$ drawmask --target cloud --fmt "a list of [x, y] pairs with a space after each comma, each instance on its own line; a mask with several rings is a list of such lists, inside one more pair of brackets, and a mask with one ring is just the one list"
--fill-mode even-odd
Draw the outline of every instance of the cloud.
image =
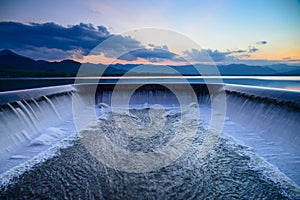
[[91, 53], [96, 55], [102, 53], [107, 57], [112, 58], [116, 58], [120, 56], [124, 52], [128, 52], [133, 50], [134, 49], [141, 49], [145, 48], [145, 47], [141, 45], [139, 41], [136, 40], [129, 36], [114, 35], [112, 41], [109, 41], [106, 43], [101, 44], [101, 46], [95, 49], [95, 52], [91, 52]]
[[110, 34], [105, 27], [101, 26], [95, 27], [93, 25], [81, 23], [77, 25], [66, 27], [61, 26], [52, 22], [39, 24], [37, 23], [24, 24], [16, 22], [0, 22], [0, 47], [3, 48], [13, 49], [40, 48], [57, 49], [67, 51], [81, 50], [86, 56], [93, 47], [98, 44], [110, 36]]
[[242, 59], [250, 57], [252, 53], [254, 53], [260, 49], [254, 48], [256, 47], [249, 46], [248, 50], [240, 49], [228, 50], [223, 52], [216, 49], [217, 50], [205, 49], [200, 49], [202, 50], [195, 49], [187, 50], [183, 51], [183, 55], [184, 54], [186, 59], [192, 62], [212, 62], [210, 61], [219, 62], [234, 62], [239, 60]]
[[113, 57], [118, 56], [120, 52], [123, 52], [129, 49], [145, 48], [139, 42], [128, 36], [113, 35], [103, 26], [98, 26], [96, 27], [91, 24], [80, 23], [80, 24], [65, 27], [52, 22], [46, 23], [35, 23], [25, 24], [17, 22], [0, 22], [0, 49], [10, 49], [20, 54], [36, 59], [56, 60], [70, 58], [80, 58], [83, 56], [89, 55], [92, 49], [105, 40], [113, 36], [115, 42], [105, 46], [99, 50], [102, 52], [92, 52], [95, 53], [102, 53], [108, 57]]
[[182, 52], [186, 55], [186, 58], [191, 61], [202, 62], [211, 62], [211, 60], [215, 62], [221, 62], [230, 59], [231, 61], [233, 57], [237, 57], [230, 54], [240, 54], [249, 52], [246, 50], [229, 50], [225, 52], [222, 52], [218, 50], [204, 49], [199, 50], [195, 49], [191, 49], [193, 50], [186, 50]]
[[208, 49], [207, 52], [212, 59], [216, 62], [224, 61], [226, 57], [226, 55], [228, 55], [231, 53], [229, 52], [221, 52], [217, 50], [212, 51], [211, 49]]
[[248, 53], [249, 52], [250, 53], [254, 53], [258, 51], [259, 49], [253, 46], [254, 47], [250, 46], [249, 47]]
[[80, 50], [63, 50], [55, 48], [35, 47], [31, 48], [21, 49], [17, 52], [21, 55], [25, 55], [23, 56], [29, 57], [36, 60], [55, 60], [72, 59], [79, 59], [83, 58], [83, 52]]
[[210, 62], [211, 60], [211, 59], [216, 62], [223, 61], [228, 53], [223, 53], [217, 50], [214, 50], [214, 51], [210, 49], [205, 50], [203, 49], [199, 50], [197, 49], [194, 49], [190, 50], [186, 50], [182, 52], [186, 55], [187, 60], [191, 61], [202, 62]]
[[287, 62], [300, 62], [300, 59], [289, 57], [285, 57], [281, 59], [284, 61]]
[[[128, 61], [132, 61], [141, 58], [154, 62], [158, 62], [162, 60], [169, 60], [176, 59], [176, 55], [168, 51], [168, 46], [156, 46], [150, 43], [147, 48], [138, 41], [129, 36], [113, 35], [103, 26], [99, 26], [95, 27], [91, 24], [80, 23], [80, 24], [65, 27], [52, 22], [46, 23], [35, 23], [25, 24], [17, 22], [0, 22], [0, 49], [10, 49], [22, 55], [36, 59], [55, 60], [59, 60], [69, 58], [81, 58], [82, 56], [103, 54], [105, 57], [112, 58], [116, 58], [125, 52], [130, 52], [118, 58]], [[105, 43], [99, 48], [93, 49], [99, 44], [110, 37], [114, 37], [112, 42]]]
[[[90, 24], [81, 23], [76, 25], [64, 26], [51, 22], [47, 23], [33, 23], [25, 24], [17, 22], [0, 22], [0, 49], [10, 49], [22, 55], [36, 59], [51, 60], [74, 59], [80, 59], [88, 55], [101, 55], [107, 58], [114, 58], [125, 61], [135, 61], [142, 59], [152, 62], [162, 62], [166, 61], [181, 62], [189, 61], [194, 62], [230, 62], [245, 58], [258, 51], [258, 48], [250, 45], [247, 50], [241, 49], [237, 49], [224, 51], [208, 49], [197, 50], [197, 49], [184, 50], [182, 57], [169, 51], [168, 46], [164, 45], [158, 47], [154, 44], [150, 44], [143, 46], [140, 42], [129, 36], [115, 35], [111, 34], [104, 26], [94, 26]], [[105, 40], [114, 37], [112, 42], [102, 43], [101, 47], [91, 52], [95, 47]], [[266, 44], [266, 41], [260, 41], [256, 44]], [[123, 54], [125, 52], [129, 53]]]
[[245, 53], [248, 51], [246, 50], [233, 50], [229, 51], [231, 50], [226, 51], [230, 54], [236, 54]]
[[141, 48], [134, 51], [128, 53], [118, 58], [120, 59], [130, 61], [137, 60], [138, 58], [142, 58], [152, 62], [157, 62], [165, 60], [176, 60], [176, 57], [177, 55], [167, 50], [169, 49], [165, 46], [163, 47], [165, 48], [155, 47], [151, 49]]
[[267, 44], [267, 41], [263, 40], [261, 41], [256, 42], [256, 44], [261, 45], [263, 45]]

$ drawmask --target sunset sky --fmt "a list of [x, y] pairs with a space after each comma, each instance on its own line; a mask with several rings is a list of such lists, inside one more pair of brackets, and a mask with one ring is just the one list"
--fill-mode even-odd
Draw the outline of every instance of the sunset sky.
[[[158, 44], [146, 46], [144, 41], [129, 41], [142, 48], [142, 53], [136, 53], [134, 57], [117, 60], [122, 63], [153, 62], [153, 55], [159, 55], [155, 63], [173, 62], [181, 63], [180, 57], [193, 59], [205, 49], [216, 63], [234, 63], [257, 64], [263, 65], [277, 63], [300, 64], [300, 0], [221, 0], [211, 1], [207, 0], [183, 1], [162, 0], [158, 1], [99, 1], [93, 0], [79, 1], [55, 0], [51, 1], [41, 0], [28, 0], [24, 1], [10, 0], [2, 0], [0, 4], [0, 49], [10, 49], [22, 55], [36, 59], [55, 60], [60, 60], [69, 58], [80, 61], [106, 62], [111, 56], [106, 52], [94, 59], [96, 55], [90, 56], [90, 51], [98, 44], [111, 36], [130, 31], [134, 29], [149, 28], [167, 29], [184, 35], [200, 45], [203, 49], [181, 49], [181, 55], [164, 54], [158, 49], [164, 49], [172, 51], [167, 44]], [[130, 38], [123, 37], [121, 42], [125, 45]]]

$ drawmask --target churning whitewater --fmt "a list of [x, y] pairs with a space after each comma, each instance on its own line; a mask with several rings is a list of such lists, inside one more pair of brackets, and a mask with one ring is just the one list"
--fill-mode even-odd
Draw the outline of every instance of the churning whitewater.
[[[280, 90], [270, 90], [240, 86], [226, 86], [226, 102], [227, 112], [225, 116], [213, 110], [213, 103], [223, 105], [216, 100], [219, 94], [224, 92], [223, 86], [211, 86], [211, 95], [202, 85], [193, 85], [196, 98], [192, 98], [185, 90], [178, 90], [179, 95], [188, 102], [180, 103], [171, 91], [156, 85], [151, 85], [135, 90], [126, 108], [121, 104], [112, 105], [112, 88], [108, 86], [99, 88], [95, 94], [88, 84], [79, 86], [64, 86], [0, 93], [0, 126], [1, 130], [0, 163], [1, 199], [47, 198], [120, 199], [211, 199], [216, 198], [229, 199], [300, 199], [299, 180], [300, 171], [299, 167], [300, 157], [298, 149], [297, 130], [299, 130], [299, 93]], [[215, 132], [210, 128], [219, 115], [225, 118], [222, 132]], [[127, 94], [126, 88], [117, 94], [118, 98]]]
[[[191, 104], [186, 113], [177, 108], [167, 108], [157, 107], [136, 109], [132, 108], [127, 112], [121, 109], [113, 114], [108, 105], [102, 104], [98, 109], [98, 119], [93, 122], [79, 133], [80, 137], [71, 141], [72, 145], [58, 151], [56, 155], [42, 163], [35, 165], [32, 169], [13, 179], [9, 185], [1, 188], [0, 198], [56, 198], [141, 199], [210, 199], [214, 198], [223, 199], [229, 198], [248, 199], [282, 199], [287, 198], [291, 199], [300, 198], [300, 191], [286, 177], [253, 153], [250, 149], [237, 143], [231, 138], [223, 134], [219, 138], [206, 156], [200, 156], [205, 142], [206, 126], [202, 120], [197, 121], [189, 114], [199, 108]], [[194, 136], [187, 134], [187, 138], [181, 137], [177, 142], [188, 143], [188, 146], [182, 145], [177, 148], [173, 146], [166, 156], [163, 151], [157, 151], [169, 145], [179, 131], [188, 132], [190, 127], [197, 128]], [[128, 134], [137, 128], [150, 127], [152, 131], [148, 136]], [[130, 160], [129, 157], [122, 158], [118, 151], [112, 151], [112, 144], [130, 152], [134, 159]], [[184, 129], [179, 129], [183, 115], [188, 116], [191, 120], [189, 125]], [[111, 143], [104, 143], [98, 140], [101, 135], [110, 139]], [[168, 160], [168, 155], [174, 153], [178, 156], [172, 160]], [[154, 153], [156, 160], [151, 155], [146, 159], [142, 155]], [[121, 128], [116, 125], [116, 119], [123, 122]], [[142, 162], [135, 160], [139, 155]], [[163, 119], [154, 117], [160, 115]], [[111, 153], [102, 154], [107, 151]]]

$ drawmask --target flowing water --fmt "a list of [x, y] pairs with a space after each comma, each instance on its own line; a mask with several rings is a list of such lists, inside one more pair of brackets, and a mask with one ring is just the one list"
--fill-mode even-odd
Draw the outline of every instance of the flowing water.
[[[227, 117], [225, 123], [223, 131], [205, 156], [201, 156], [201, 150], [206, 144], [207, 133], [211, 109], [208, 95], [199, 97], [199, 107], [194, 104], [187, 105], [184, 109], [178, 107], [178, 103], [171, 94], [166, 95], [164, 91], [142, 91], [135, 94], [136, 100], [131, 102], [136, 103], [147, 97], [147, 103], [136, 106], [131, 106], [128, 112], [120, 108], [113, 111], [107, 103], [111, 98], [111, 92], [103, 93], [99, 101], [104, 103], [88, 109], [96, 110], [97, 118], [92, 120], [88, 119], [88, 125], [75, 134], [74, 125], [71, 120], [70, 113], [72, 109], [70, 102], [70, 97], [80, 97], [79, 104], [84, 107], [86, 102], [82, 97], [70, 92], [65, 92], [59, 95], [43, 95], [39, 98], [10, 103], [1, 107], [2, 119], [1, 177], [2, 181], [0, 199], [59, 199], [63, 198], [86, 199], [300, 199], [300, 190], [294, 181], [299, 174], [298, 164], [300, 160], [296, 150], [294, 158], [290, 150], [288, 155], [295, 169], [287, 168], [282, 170], [269, 163], [268, 157], [261, 157], [258, 143], [264, 143], [264, 148], [271, 151], [277, 144], [259, 138], [256, 130], [245, 127]], [[275, 116], [279, 112], [285, 112], [285, 118], [292, 116], [295, 121], [299, 116], [296, 111], [278, 107], [273, 102], [268, 106], [266, 102], [261, 110], [273, 110]], [[244, 98], [229, 96], [234, 103], [238, 103], [245, 109], [251, 109], [255, 103], [247, 102]], [[130, 153], [126, 159], [117, 151], [112, 151], [112, 144]], [[258, 151], [247, 146], [252, 139], [256, 143]], [[198, 121], [192, 114], [196, 111], [200, 111], [201, 116]], [[242, 140], [238, 133], [247, 135], [248, 143]], [[278, 155], [277, 162], [282, 162], [286, 160], [283, 155]], [[111, 143], [104, 143], [98, 139], [105, 136]], [[188, 123], [181, 128], [182, 118], [188, 119]], [[289, 129], [293, 130], [298, 125], [289, 122]], [[155, 106], [159, 101], [169, 105], [161, 106]], [[143, 126], [147, 128], [147, 137], [142, 135], [144, 130]], [[164, 147], [170, 145], [172, 150], [163, 151]], [[145, 159], [143, 155], [152, 155]], [[14, 126], [19, 121], [22, 125]], [[292, 179], [288, 178], [285, 174], [289, 174]], [[193, 129], [196, 134], [190, 134]], [[172, 143], [174, 137], [176, 143]], [[285, 148], [282, 153], [286, 153]]]

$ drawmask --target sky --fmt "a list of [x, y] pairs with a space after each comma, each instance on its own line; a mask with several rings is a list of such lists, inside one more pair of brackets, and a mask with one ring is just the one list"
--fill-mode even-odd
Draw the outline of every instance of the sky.
[[[138, 63], [164, 63], [183, 64], [185, 59], [194, 62], [201, 62], [204, 53], [209, 55], [215, 63], [242, 63], [256, 65], [263, 65], [280, 63], [295, 64], [300, 64], [300, 0], [200, 0], [190, 1], [168, 0], [129, 1], [115, 0], [106, 1], [98, 0], [54, 0], [50, 1], [42, 0], [1, 0], [0, 5], [0, 49], [10, 49], [25, 56], [35, 59], [53, 60], [72, 59], [82, 62], [103, 62]], [[138, 40], [131, 35], [126, 37], [126, 33], [145, 28], [152, 28], [166, 30], [183, 35], [198, 44], [198, 46], [180, 50], [171, 48], [172, 44], [163, 42], [155, 43], [145, 37], [140, 37]], [[114, 43], [111, 48], [105, 49], [97, 55], [91, 55], [91, 50], [103, 41], [117, 35], [121, 36], [117, 41], [124, 46], [117, 46], [120, 49], [138, 49], [118, 58], [114, 58], [118, 53], [112, 53], [113, 49], [117, 49]], [[182, 42], [175, 39], [174, 44]], [[130, 45], [135, 48], [130, 48], [126, 46]]]

